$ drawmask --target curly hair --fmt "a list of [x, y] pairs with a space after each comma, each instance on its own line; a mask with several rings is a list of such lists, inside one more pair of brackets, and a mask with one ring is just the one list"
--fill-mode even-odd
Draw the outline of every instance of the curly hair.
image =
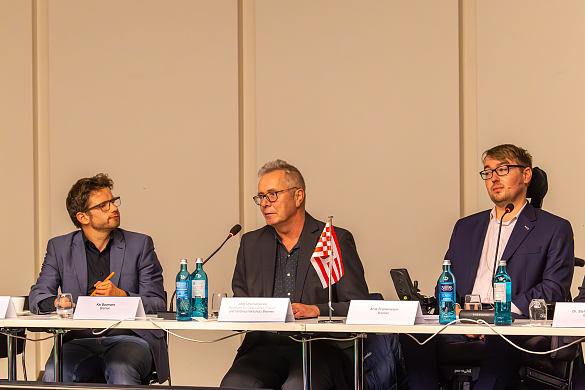
[[73, 223], [77, 228], [81, 228], [81, 225], [77, 219], [77, 213], [85, 211], [89, 206], [88, 202], [91, 194], [96, 191], [106, 188], [113, 189], [114, 182], [107, 174], [99, 173], [92, 177], [79, 179], [71, 188], [66, 199], [66, 208]]

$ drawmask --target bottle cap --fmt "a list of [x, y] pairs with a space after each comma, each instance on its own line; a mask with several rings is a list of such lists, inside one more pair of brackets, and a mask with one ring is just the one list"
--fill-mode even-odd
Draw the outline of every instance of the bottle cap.
[[196, 263], [203, 263], [203, 259], [201, 258], [196, 258]]
[[451, 265], [451, 264], [450, 260], [445, 259], [444, 261], [443, 259], [443, 265]]
[[498, 266], [506, 266], [507, 262], [506, 264], [506, 260], [500, 260], [498, 264], [500, 265]]
[[180, 264], [187, 264], [187, 259], [181, 259], [180, 262]]

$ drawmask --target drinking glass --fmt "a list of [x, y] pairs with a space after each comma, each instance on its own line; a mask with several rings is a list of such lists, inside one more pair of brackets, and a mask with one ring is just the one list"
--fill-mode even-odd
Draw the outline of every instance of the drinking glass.
[[529, 314], [531, 325], [546, 325], [547, 319], [547, 307], [546, 303], [544, 299], [533, 299], [529, 306]]
[[477, 294], [468, 294], [465, 296], [465, 300], [464, 309], [467, 310], [481, 310], [482, 308], [481, 300], [481, 296]]
[[72, 297], [71, 293], [62, 293], [57, 296], [57, 303], [56, 307], [57, 313], [59, 318], [64, 319], [69, 319], [73, 318], [73, 308]]
[[218, 318], [219, 311], [221, 306], [222, 298], [227, 297], [227, 293], [223, 292], [221, 293], [213, 293], [212, 296], [212, 313], [215, 318]]

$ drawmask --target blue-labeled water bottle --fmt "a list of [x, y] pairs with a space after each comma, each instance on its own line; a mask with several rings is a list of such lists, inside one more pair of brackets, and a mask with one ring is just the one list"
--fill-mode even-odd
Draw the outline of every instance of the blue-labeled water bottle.
[[507, 265], [505, 260], [499, 260], [497, 273], [494, 278], [494, 304], [495, 308], [494, 321], [495, 325], [511, 325], [512, 321], [511, 308], [512, 308], [511, 293], [511, 279], [507, 273], [506, 266]]
[[191, 289], [191, 277], [187, 269], [187, 259], [180, 259], [180, 270], [176, 278], [176, 320], [189, 321], [192, 319]]
[[203, 318], [208, 319], [208, 280], [207, 275], [203, 269], [203, 258], [196, 258], [196, 270], [191, 274], [192, 288], [192, 303], [193, 307], [192, 316], [194, 318]]
[[450, 268], [451, 264], [450, 260], [443, 260], [443, 271], [439, 280], [439, 322], [442, 324], [446, 324], [456, 319], [456, 300], [455, 296], [456, 288], [454, 275], [452, 273]]

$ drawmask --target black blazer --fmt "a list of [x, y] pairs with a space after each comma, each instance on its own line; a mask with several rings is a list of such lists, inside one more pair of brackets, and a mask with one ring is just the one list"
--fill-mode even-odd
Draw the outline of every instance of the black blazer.
[[[273, 297], [277, 249], [276, 233], [274, 227], [266, 226], [257, 230], [244, 234], [241, 241], [232, 283], [233, 292], [235, 297]], [[324, 289], [314, 268], [310, 262], [311, 257], [326, 223], [316, 220], [306, 212], [304, 225], [301, 238], [294, 296], [291, 302], [317, 306], [322, 315], [328, 315], [328, 289]], [[332, 285], [332, 306], [334, 310], [333, 315], [338, 316], [346, 316], [349, 306], [349, 301], [353, 299], [368, 299], [368, 288], [365, 280], [363, 267], [357, 252], [355, 242], [351, 233], [345, 229], [334, 227], [338, 239], [344, 270], [344, 275], [338, 282]]]

